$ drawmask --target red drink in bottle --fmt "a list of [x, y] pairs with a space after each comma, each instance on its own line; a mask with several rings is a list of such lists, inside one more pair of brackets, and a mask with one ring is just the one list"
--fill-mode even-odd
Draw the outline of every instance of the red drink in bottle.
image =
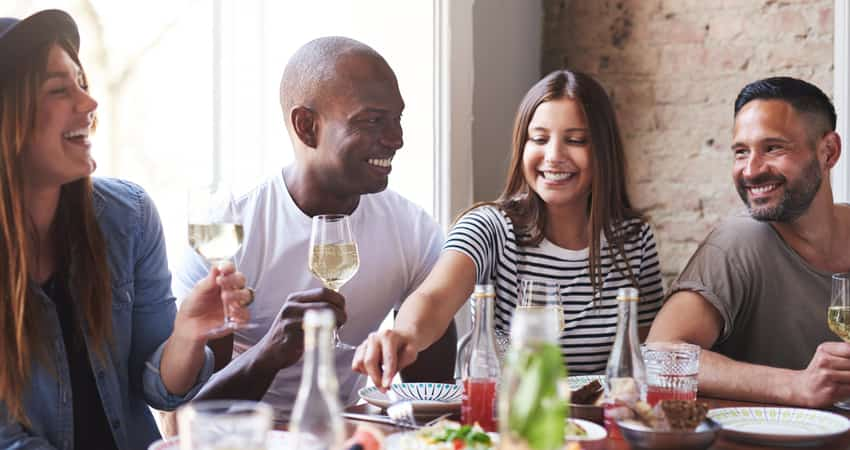
[[498, 432], [496, 420], [496, 381], [489, 379], [466, 379], [463, 381], [464, 389], [461, 410], [461, 422], [465, 425], [471, 425], [478, 423], [481, 428], [488, 432]]

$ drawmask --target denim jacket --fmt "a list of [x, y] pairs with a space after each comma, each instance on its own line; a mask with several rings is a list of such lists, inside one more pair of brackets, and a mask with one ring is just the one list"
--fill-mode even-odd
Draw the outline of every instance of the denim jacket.
[[[144, 450], [153, 441], [160, 437], [148, 405], [158, 409], [171, 410], [194, 396], [211, 374], [213, 367], [212, 353], [207, 347], [205, 364], [194, 387], [184, 397], [167, 393], [158, 370], [165, 342], [172, 332], [176, 311], [175, 301], [170, 288], [171, 276], [167, 263], [161, 223], [157, 212], [150, 198], [140, 187], [126, 181], [98, 178], [94, 181], [94, 206], [97, 219], [106, 241], [112, 286], [112, 317], [113, 345], [109, 346], [104, 364], [97, 356], [86, 335], [85, 339], [91, 365], [106, 417], [111, 427], [117, 448], [124, 450]], [[0, 402], [0, 449], [54, 449], [71, 450], [73, 446], [73, 415], [68, 362], [59, 321], [54, 305], [38, 287], [34, 287], [45, 316], [41, 321], [43, 335], [50, 346], [47, 352], [53, 367], [46, 367], [33, 359], [30, 381], [24, 397], [25, 411], [31, 423], [30, 428], [9, 419], [4, 406]]]

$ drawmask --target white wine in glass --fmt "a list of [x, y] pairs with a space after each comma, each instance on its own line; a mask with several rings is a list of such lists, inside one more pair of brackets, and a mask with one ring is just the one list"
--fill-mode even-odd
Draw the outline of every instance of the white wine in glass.
[[[191, 247], [211, 265], [218, 266], [233, 259], [234, 254], [241, 248], [243, 238], [243, 228], [242, 219], [235, 204], [234, 198], [230, 189], [223, 186], [205, 186], [190, 190], [187, 204], [188, 226], [188, 240]], [[223, 304], [224, 314], [224, 324], [209, 331], [212, 336], [225, 330], [256, 328], [258, 324], [248, 323], [239, 324], [230, 317], [228, 305]]]
[[560, 295], [560, 286], [557, 282], [522, 279], [520, 285], [518, 308], [527, 310], [536, 309], [545, 311], [546, 325], [558, 330], [559, 336], [562, 332], [565, 325], [565, 318]]
[[313, 245], [310, 250], [309, 260], [308, 262], [311, 273], [330, 289], [336, 291], [352, 278], [359, 268], [359, 259], [357, 247], [355, 243], [323, 244]]
[[227, 223], [218, 223], [194, 224], [190, 223], [188, 228], [190, 246], [200, 255], [213, 265], [219, 265], [231, 259], [232, 257], [241, 246], [243, 238], [243, 227], [241, 224]]
[[[358, 248], [351, 231], [348, 215], [318, 215], [313, 217], [310, 247], [308, 258], [308, 268], [313, 275], [323, 283], [326, 288], [337, 291], [355, 275], [359, 267], [359, 259]], [[351, 351], [357, 347], [342, 342], [339, 338], [338, 331], [334, 329], [334, 343], [337, 348]]]
[[[845, 342], [850, 342], [850, 273], [841, 273], [832, 275], [832, 284], [830, 305], [828, 309], [828, 325], [831, 330]], [[850, 399], [846, 399], [835, 403], [834, 406], [846, 410], [850, 410]]]

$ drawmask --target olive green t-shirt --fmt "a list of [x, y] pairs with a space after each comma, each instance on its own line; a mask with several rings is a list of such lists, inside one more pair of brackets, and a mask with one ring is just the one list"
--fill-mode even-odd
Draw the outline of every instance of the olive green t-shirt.
[[827, 314], [831, 292], [831, 274], [813, 268], [789, 246], [769, 224], [742, 215], [726, 219], [708, 235], [671, 287], [669, 295], [681, 290], [693, 291], [700, 294], [719, 311], [723, 321], [723, 329], [712, 350], [739, 361], [791, 369], [805, 369], [820, 342], [841, 340], [828, 329]]

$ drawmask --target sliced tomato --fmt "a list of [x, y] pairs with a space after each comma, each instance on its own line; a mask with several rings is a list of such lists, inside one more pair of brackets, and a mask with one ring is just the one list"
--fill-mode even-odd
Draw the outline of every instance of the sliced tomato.
[[465, 442], [461, 439], [455, 439], [451, 442], [453, 443], [454, 450], [461, 450], [465, 448]]

